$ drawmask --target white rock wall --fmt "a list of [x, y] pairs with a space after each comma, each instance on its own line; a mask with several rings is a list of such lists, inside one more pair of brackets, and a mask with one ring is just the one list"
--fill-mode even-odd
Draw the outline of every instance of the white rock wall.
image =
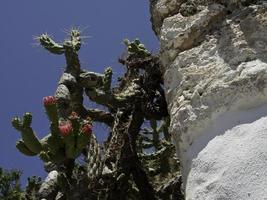
[[188, 149], [186, 156], [192, 158], [187, 177], [186, 196], [188, 200], [214, 200], [219, 199], [232, 200], [243, 200], [247, 199], [258, 200], [262, 200], [267, 199], [267, 150], [267, 119], [266, 115], [267, 111], [267, 104], [246, 110], [232, 111], [226, 112], [213, 121], [200, 135]]
[[[259, 148], [267, 145], [267, 138], [264, 133], [266, 118], [261, 118], [267, 115], [267, 1], [234, 0], [222, 1], [208, 0], [195, 1], [178, 0], [174, 1], [158, 0], [151, 3], [152, 23], [161, 43], [161, 57], [164, 67], [165, 90], [171, 117], [171, 125], [170, 129], [176, 144], [178, 154], [181, 160], [183, 177], [187, 199], [239, 199], [267, 199], [266, 193], [267, 183], [267, 148]], [[256, 181], [255, 174], [260, 175], [259, 182]], [[172, 2], [171, 6], [167, 6], [168, 2]], [[234, 177], [239, 177], [238, 183]]]

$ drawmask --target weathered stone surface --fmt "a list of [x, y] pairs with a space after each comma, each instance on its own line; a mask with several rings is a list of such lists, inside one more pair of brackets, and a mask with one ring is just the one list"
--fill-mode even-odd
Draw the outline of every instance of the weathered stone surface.
[[[226, 156], [229, 150], [225, 147], [230, 137], [228, 130], [244, 123], [251, 123], [252, 127], [260, 125], [256, 122], [260, 117], [267, 116], [267, 112], [263, 113], [256, 109], [267, 103], [267, 3], [263, 1], [236, 0], [222, 1], [185, 1], [179, 4], [173, 15], [171, 11], [160, 11], [164, 8], [162, 1], [155, 1], [152, 7], [152, 17], [157, 35], [161, 42], [161, 59], [164, 66], [165, 91], [171, 117], [171, 125], [170, 130], [176, 143], [177, 151], [181, 159], [183, 176], [187, 199], [246, 199], [244, 190], [251, 190], [250, 195], [255, 198], [264, 193], [259, 193], [263, 183], [266, 185], [267, 177], [264, 176], [261, 184], [251, 186], [248, 182], [250, 176], [261, 171], [262, 167], [254, 167], [252, 171], [241, 173], [247, 158], [246, 156], [239, 156], [240, 151], [232, 151], [233, 158], [240, 158], [238, 164], [233, 169], [231, 162], [220, 158], [219, 153]], [[221, 171], [227, 174], [238, 173], [238, 167], [240, 167], [241, 184], [236, 196], [230, 196], [226, 198], [224, 194], [230, 193], [233, 188], [226, 186], [233, 184], [234, 179], [221, 179]], [[226, 142], [217, 143], [220, 152], [213, 155], [213, 149], [209, 148], [209, 144], [216, 144], [216, 135], [223, 135], [221, 140]], [[206, 195], [208, 182], [212, 182], [212, 178], [216, 179], [211, 188], [216, 188], [217, 196]], [[248, 143], [251, 153], [255, 153], [255, 159], [259, 159], [258, 152], [253, 150], [253, 141], [243, 140], [243, 134], [235, 136]], [[259, 140], [264, 136], [255, 130], [250, 128], [251, 134], [257, 135]], [[210, 155], [210, 159], [206, 161], [203, 151]], [[223, 166], [219, 171], [211, 168], [215, 166]], [[186, 14], [184, 9], [190, 9], [194, 11]], [[267, 143], [264, 139], [260, 145]], [[203, 173], [202, 166], [206, 167]], [[254, 107], [257, 111], [251, 111]], [[197, 180], [204, 180], [203, 183]], [[156, 19], [160, 19], [161, 23]]]
[[[263, 106], [251, 109], [245, 112], [236, 112], [228, 113], [216, 120], [216, 128], [213, 123], [213, 129], [206, 129], [206, 136], [207, 138], [207, 133], [213, 135], [212, 131], [222, 131], [223, 134], [217, 136], [208, 142], [203, 150], [198, 153], [196, 158], [192, 159], [191, 169], [188, 175], [186, 192], [188, 200], [204, 200], [225, 199], [229, 200], [262, 199], [262, 200], [267, 199], [267, 172], [266, 168], [267, 154], [267, 136], [266, 132], [267, 128], [267, 117], [260, 117], [267, 114], [267, 108], [266, 104]], [[200, 137], [194, 142], [200, 145], [203, 138]], [[234, 126], [234, 128], [230, 128], [230, 124]], [[261, 118], [258, 120], [254, 121], [255, 118]], [[240, 125], [235, 126], [233, 122]], [[237, 117], [240, 121], [236, 121]]]
[[187, 17], [183, 17], [180, 13], [171, 17], [165, 19], [161, 31], [160, 40], [161, 44], [162, 54], [162, 60], [165, 65], [171, 61], [176, 57], [178, 53], [191, 48], [197, 45], [204, 39], [206, 34], [217, 24], [215, 23], [222, 21], [221, 19], [224, 15], [225, 11], [225, 7], [219, 4], [212, 4], [204, 9], [204, 10], [200, 12], [195, 15]]
[[185, 0], [150, 0], [151, 4], [150, 5], [152, 26], [154, 30], [157, 34], [160, 34], [160, 30], [164, 19], [167, 18], [167, 17], [179, 12], [180, 7]]
[[253, 3], [257, 2], [257, 0], [150, 0], [150, 7], [152, 26], [153, 29], [157, 35], [158, 36], [160, 36], [161, 32], [161, 27], [163, 23], [164, 19], [174, 15], [180, 13], [181, 15], [186, 17], [191, 16], [201, 11], [207, 7], [208, 5], [215, 4], [220, 4], [226, 7], [229, 12], [230, 12], [235, 9], [240, 7], [249, 5]]

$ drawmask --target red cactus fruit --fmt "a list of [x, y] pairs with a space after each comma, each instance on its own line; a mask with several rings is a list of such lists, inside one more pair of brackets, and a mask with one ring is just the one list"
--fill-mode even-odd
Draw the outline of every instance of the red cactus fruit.
[[81, 131], [82, 133], [87, 135], [91, 135], [92, 131], [92, 125], [88, 123], [87, 123], [83, 125], [81, 129]]
[[65, 122], [61, 122], [59, 125], [59, 129], [60, 133], [63, 137], [69, 135], [72, 131], [72, 126], [71, 122], [67, 121], [63, 121]]
[[44, 106], [48, 106], [56, 104], [56, 102], [57, 102], [55, 97], [53, 96], [46, 96], [48, 97], [44, 97], [43, 100]]

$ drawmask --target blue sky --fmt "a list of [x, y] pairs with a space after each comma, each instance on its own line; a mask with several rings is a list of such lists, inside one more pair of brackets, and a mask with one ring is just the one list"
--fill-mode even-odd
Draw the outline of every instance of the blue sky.
[[[112, 66], [115, 72], [115, 76], [119, 74], [122, 68], [117, 62], [117, 58], [122, 54], [124, 47], [122, 40], [125, 38], [133, 39], [138, 37], [151, 51], [156, 52], [158, 49], [158, 42], [151, 28], [148, 0], [116, 0], [112, 1], [96, 0], [59, 0], [55, 1], [49, 0], [44, 1], [28, 0], [24, 1], [14, 0], [2, 0], [0, 10], [0, 26], [1, 31], [0, 38], [0, 89], [1, 93], [0, 106], [0, 166], [9, 169], [14, 168], [23, 170], [23, 182], [25, 182], [25, 177], [36, 175], [45, 177], [46, 173], [44, 172], [42, 162], [36, 157], [27, 157], [21, 154], [16, 150], [15, 145], [20, 136], [11, 126], [11, 118], [17, 115], [22, 116], [24, 112], [29, 112], [33, 113], [33, 127], [40, 138], [48, 133], [48, 122], [42, 104], [42, 99], [44, 96], [53, 95], [59, 78], [64, 68], [65, 64], [64, 57], [52, 55], [34, 44], [33, 37], [46, 32], [50, 34], [58, 41], [62, 41], [65, 36], [64, 30], [73, 27], [79, 27], [84, 30], [83, 35], [92, 37], [85, 40], [86, 44], [80, 51], [80, 60], [83, 68], [93, 71], [102, 72], [106, 66]], [[100, 127], [96, 130], [99, 138], [103, 134], [104, 129]]]

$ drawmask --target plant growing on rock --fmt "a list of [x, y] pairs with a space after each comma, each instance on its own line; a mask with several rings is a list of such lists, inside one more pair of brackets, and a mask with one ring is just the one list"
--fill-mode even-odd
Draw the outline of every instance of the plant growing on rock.
[[[79, 30], [73, 29], [70, 33], [70, 37], [61, 44], [56, 42], [48, 35], [44, 34], [37, 38], [42, 46], [51, 53], [59, 55], [64, 54], [66, 59], [66, 67], [60, 79], [54, 97], [44, 97], [44, 105], [50, 124], [50, 133], [42, 139], [38, 139], [31, 127], [32, 116], [27, 112], [22, 119], [15, 117], [12, 122], [14, 128], [21, 132], [22, 138], [17, 144], [17, 148], [24, 154], [30, 156], [38, 155], [45, 163], [47, 171], [53, 174], [53, 180], [45, 181], [41, 187], [39, 194], [40, 198], [51, 199], [156, 199], [162, 198], [167, 199], [175, 199], [182, 198], [180, 191], [181, 180], [173, 146], [168, 131], [168, 117], [167, 106], [164, 95], [162, 75], [160, 69], [160, 62], [157, 55], [152, 55], [138, 39], [133, 41], [125, 40], [128, 56], [124, 59], [119, 59], [120, 63], [126, 67], [126, 72], [119, 80], [118, 85], [112, 88], [112, 68], [108, 68], [101, 74], [88, 71], [81, 68], [78, 56], [78, 52], [81, 47], [81, 38]], [[103, 145], [98, 142], [92, 130], [92, 122], [100, 122], [106, 124], [109, 128], [109, 135]], [[105, 107], [107, 111], [96, 109], [88, 109], [83, 104], [84, 93], [92, 101]], [[81, 165], [74, 161], [83, 156], [85, 162]], [[50, 184], [49, 192], [42, 192], [47, 182]], [[144, 128], [144, 122], [150, 121], [151, 129]], [[161, 120], [161, 126], [157, 126]]]

